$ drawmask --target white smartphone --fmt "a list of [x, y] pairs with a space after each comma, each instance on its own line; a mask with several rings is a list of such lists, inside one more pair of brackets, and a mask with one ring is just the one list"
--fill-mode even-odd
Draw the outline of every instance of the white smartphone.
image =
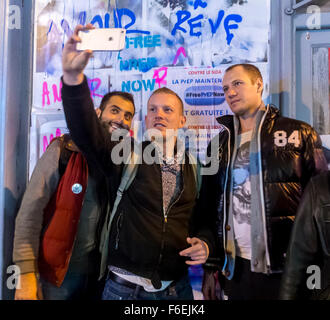
[[77, 44], [77, 50], [84, 51], [82, 50], [105, 51], [118, 51], [123, 49], [125, 45], [125, 41], [126, 29], [122, 28], [101, 28], [97, 29], [94, 29], [79, 31], [78, 35], [82, 41]]

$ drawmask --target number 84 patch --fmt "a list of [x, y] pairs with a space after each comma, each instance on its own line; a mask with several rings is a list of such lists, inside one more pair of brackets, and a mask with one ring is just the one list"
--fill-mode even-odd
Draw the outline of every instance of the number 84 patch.
[[293, 131], [289, 137], [286, 131], [280, 130], [281, 131], [276, 131], [274, 134], [274, 144], [279, 147], [284, 147], [288, 144], [293, 144], [297, 149], [300, 145], [300, 138], [299, 131], [297, 130]]

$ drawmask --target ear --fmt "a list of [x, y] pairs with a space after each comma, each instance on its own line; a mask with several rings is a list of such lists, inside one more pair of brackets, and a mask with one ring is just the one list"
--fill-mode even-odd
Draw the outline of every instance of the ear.
[[186, 123], [186, 118], [183, 114], [180, 118], [180, 128], [184, 127]]
[[96, 108], [98, 109], [95, 109], [96, 114], [99, 119], [101, 114], [101, 109], [100, 108]]
[[263, 82], [259, 77], [256, 82], [257, 86], [257, 92], [261, 94], [263, 90]]

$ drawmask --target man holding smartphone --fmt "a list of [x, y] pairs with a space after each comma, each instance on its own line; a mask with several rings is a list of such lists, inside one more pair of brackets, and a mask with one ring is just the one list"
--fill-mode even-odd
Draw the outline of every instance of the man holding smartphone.
[[[188, 273], [188, 265], [204, 264], [209, 254], [209, 240], [210, 234], [206, 228], [193, 233], [191, 224], [198, 191], [194, 166], [189, 161], [190, 155], [184, 150], [180, 153], [175, 134], [185, 123], [182, 100], [172, 91], [166, 88], [162, 88], [155, 91], [148, 100], [146, 122], [146, 128], [150, 130], [164, 142], [159, 144], [155, 141], [143, 141], [142, 146], [143, 151], [151, 150], [158, 162], [149, 163], [143, 156], [142, 163], [137, 165], [137, 172], [129, 188], [122, 193], [122, 198], [114, 215], [106, 243], [102, 248], [102, 259], [108, 268], [108, 275], [102, 299], [135, 300], [160, 299], [193, 299]], [[111, 189], [109, 203], [113, 207], [124, 169], [124, 163], [115, 163], [112, 153], [120, 143], [99, 125], [92, 111], [93, 106], [86, 80], [83, 71], [93, 51], [78, 52], [75, 47], [79, 41], [78, 32], [85, 28], [78, 26], [70, 40], [66, 44], [63, 51], [63, 84], [62, 95], [67, 124], [74, 141], [85, 155], [90, 166], [100, 170], [110, 182]], [[87, 29], [93, 28], [88, 24]]]

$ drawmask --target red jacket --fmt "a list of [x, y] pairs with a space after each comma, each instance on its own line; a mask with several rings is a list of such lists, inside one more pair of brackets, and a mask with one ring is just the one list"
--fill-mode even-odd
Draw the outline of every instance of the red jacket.
[[67, 271], [77, 231], [80, 215], [87, 186], [88, 178], [88, 167], [86, 161], [80, 152], [73, 152], [70, 158], [65, 171], [60, 181], [56, 191], [52, 197], [44, 211], [44, 224], [46, 227], [41, 240], [38, 264], [40, 273], [43, 278], [56, 286], [60, 287]]

